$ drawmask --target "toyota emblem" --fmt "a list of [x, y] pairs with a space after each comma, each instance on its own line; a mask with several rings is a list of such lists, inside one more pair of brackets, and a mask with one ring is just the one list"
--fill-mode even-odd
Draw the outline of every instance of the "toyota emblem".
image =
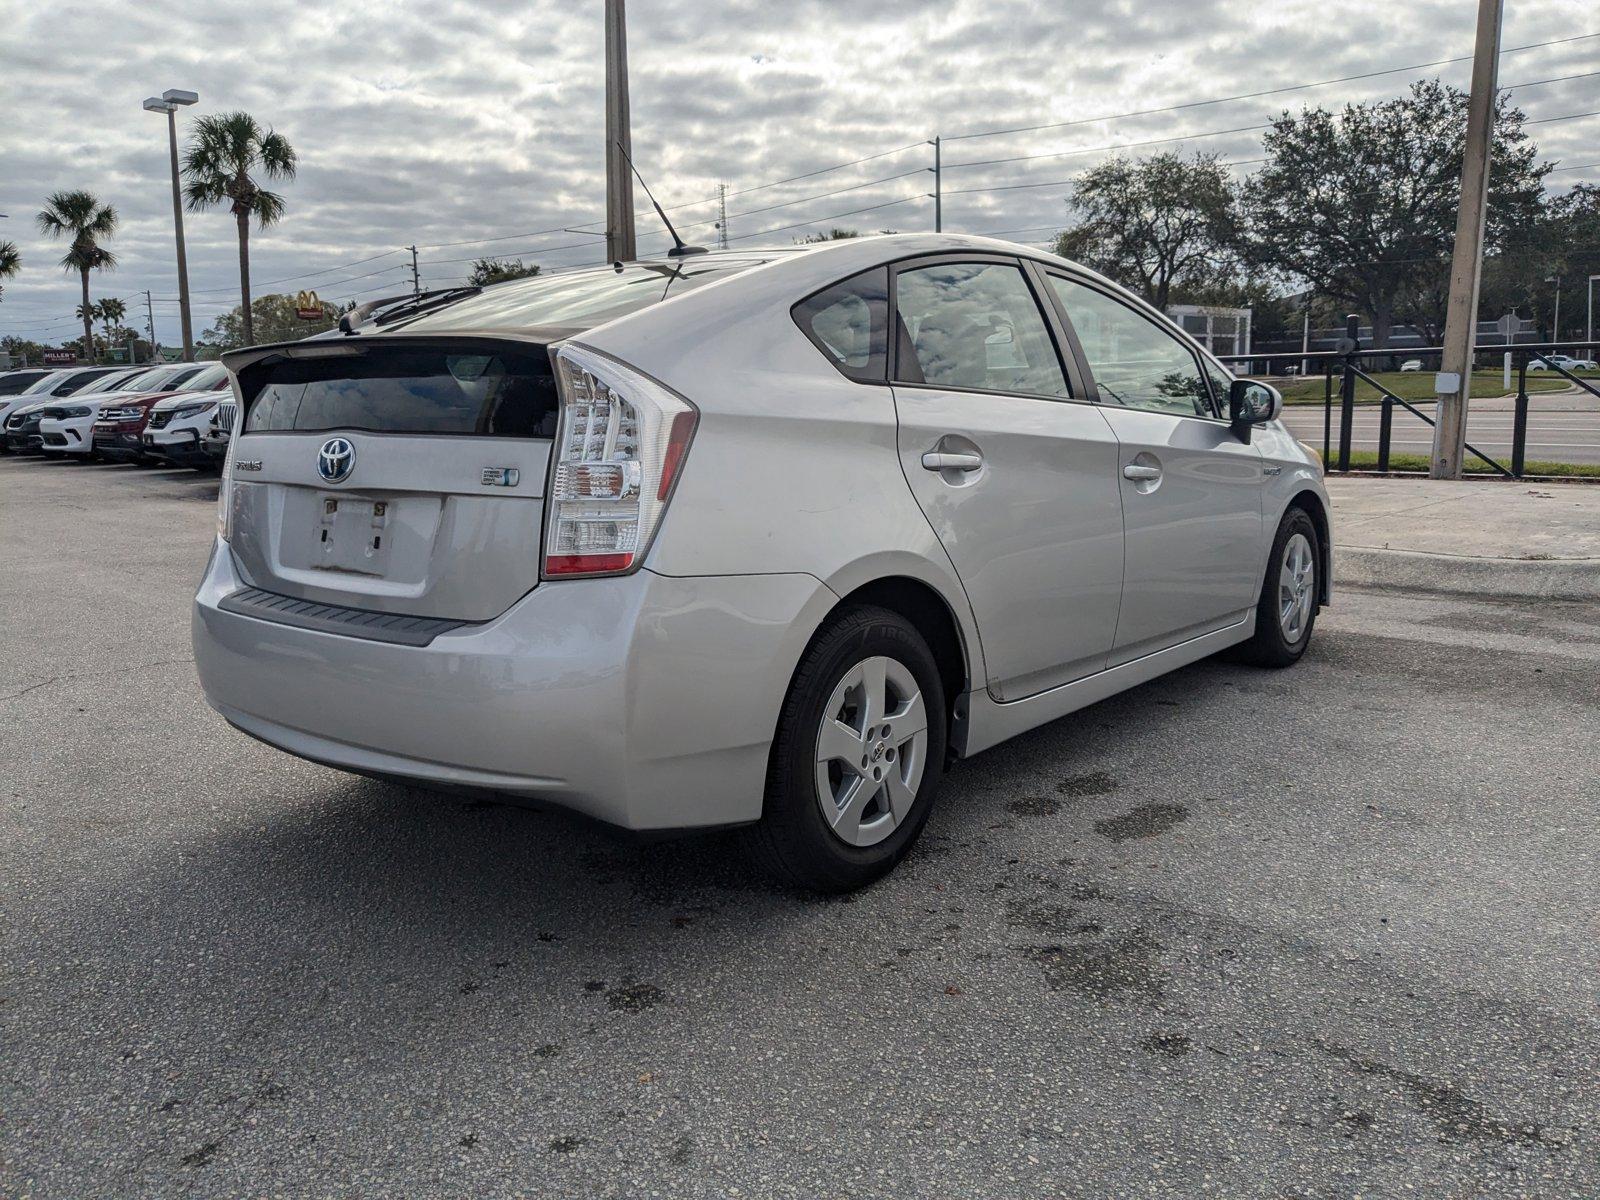
[[320, 449], [317, 462], [318, 473], [327, 483], [339, 483], [348, 478], [353, 470], [355, 459], [355, 448], [348, 439], [341, 437], [333, 437], [324, 442]]

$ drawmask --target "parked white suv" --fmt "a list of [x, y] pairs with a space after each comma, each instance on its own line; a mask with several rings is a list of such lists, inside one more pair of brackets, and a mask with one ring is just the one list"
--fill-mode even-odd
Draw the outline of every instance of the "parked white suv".
[[225, 370], [219, 363], [207, 363], [181, 393], [160, 400], [153, 405], [141, 436], [142, 446], [147, 453], [162, 458], [175, 465], [203, 468], [213, 467], [215, 460], [204, 451], [203, 441], [210, 431], [219, 406], [232, 396], [228, 390], [218, 390]]
[[857, 887], [892, 867], [923, 828], [944, 765], [1222, 649], [1279, 667], [1301, 657], [1329, 591], [1328, 505], [1317, 458], [1284, 430], [1271, 388], [1237, 380], [1160, 313], [1089, 270], [1013, 244], [962, 235], [898, 235], [788, 251], [705, 254], [585, 270], [401, 300], [351, 315], [347, 334], [229, 353], [240, 410], [219, 497], [219, 535], [192, 610], [196, 667], [209, 702], [240, 730], [306, 758], [366, 774], [551, 801], [637, 831], [745, 825], [748, 844], [785, 880], [818, 890]]
[[180, 386], [203, 368], [199, 364], [181, 363], [132, 369], [103, 376], [71, 395], [43, 409], [40, 421], [41, 448], [45, 454], [89, 459], [95, 456], [93, 429], [103, 410], [141, 395]]

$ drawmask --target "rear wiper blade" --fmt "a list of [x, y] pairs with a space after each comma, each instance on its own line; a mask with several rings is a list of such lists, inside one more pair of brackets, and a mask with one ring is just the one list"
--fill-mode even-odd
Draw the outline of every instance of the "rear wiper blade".
[[379, 326], [407, 316], [413, 316], [440, 308], [483, 291], [480, 286], [460, 286], [416, 293], [407, 293], [366, 302], [340, 318], [339, 327], [345, 334], [352, 334], [359, 327], [370, 322]]

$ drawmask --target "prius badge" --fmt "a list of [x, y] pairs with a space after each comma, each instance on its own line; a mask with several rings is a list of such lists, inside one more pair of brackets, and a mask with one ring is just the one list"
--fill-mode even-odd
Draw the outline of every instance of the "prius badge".
[[355, 448], [348, 439], [341, 437], [333, 437], [322, 443], [317, 460], [317, 470], [322, 479], [329, 483], [339, 483], [348, 478], [353, 470], [355, 459]]

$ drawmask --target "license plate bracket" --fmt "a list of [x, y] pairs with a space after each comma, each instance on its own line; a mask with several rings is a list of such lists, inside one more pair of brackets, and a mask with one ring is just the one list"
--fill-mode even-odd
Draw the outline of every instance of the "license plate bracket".
[[389, 524], [393, 509], [392, 501], [341, 493], [337, 494], [321, 493], [318, 497], [315, 526], [312, 531], [314, 545], [311, 565], [319, 569], [382, 577], [387, 573], [390, 551]]

